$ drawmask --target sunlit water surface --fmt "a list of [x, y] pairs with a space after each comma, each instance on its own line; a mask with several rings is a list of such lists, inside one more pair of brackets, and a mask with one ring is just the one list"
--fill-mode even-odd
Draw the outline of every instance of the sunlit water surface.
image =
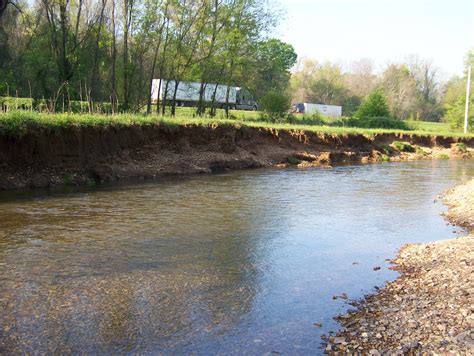
[[[321, 334], [339, 327], [332, 318], [350, 307], [345, 300], [331, 298], [342, 293], [356, 300], [397, 276], [387, 262], [403, 244], [449, 238], [464, 232], [447, 224], [439, 215], [445, 209], [441, 203], [434, 203], [434, 197], [445, 189], [474, 175], [474, 162], [460, 161], [419, 162], [338, 167], [333, 169], [244, 171], [212, 176], [195, 176], [139, 185], [113, 186], [65, 191], [5, 192], [0, 195], [0, 353], [30, 352], [81, 353], [139, 353], [261, 354], [265, 353], [308, 354], [320, 353]], [[381, 271], [373, 271], [373, 266], [382, 266]], [[312, 325], [321, 321], [321, 329]]]

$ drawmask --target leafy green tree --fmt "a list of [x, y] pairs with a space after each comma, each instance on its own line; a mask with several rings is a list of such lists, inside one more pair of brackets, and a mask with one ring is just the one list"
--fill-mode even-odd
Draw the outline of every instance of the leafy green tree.
[[331, 105], [342, 105], [348, 95], [348, 90], [346, 86], [342, 72], [339, 66], [328, 62], [318, 66], [310, 81], [308, 98], [310, 102]]
[[343, 115], [346, 116], [351, 116], [357, 111], [360, 106], [362, 101], [360, 97], [353, 95], [351, 96], [347, 96], [345, 97], [343, 102], [342, 103], [343, 111]]
[[390, 64], [385, 70], [382, 76], [382, 81], [381, 85], [383, 92], [386, 97], [392, 116], [398, 119], [407, 119], [411, 114], [416, 112], [418, 107], [418, 94], [415, 80], [411, 74], [407, 65], [403, 64]]
[[281, 41], [277, 39], [272, 38], [258, 44], [256, 48], [256, 63], [258, 80], [256, 82], [256, 95], [261, 95], [271, 90], [286, 90], [288, 86], [291, 74], [290, 70], [295, 64], [297, 59], [297, 55], [292, 45]]
[[410, 76], [414, 79], [416, 90], [416, 95], [415, 116], [427, 121], [439, 121], [443, 114], [442, 101], [442, 94], [440, 82], [438, 79], [438, 70], [433, 63], [432, 60], [422, 60], [415, 56], [411, 56], [408, 61], [408, 65]]
[[362, 104], [354, 115], [358, 118], [375, 117], [390, 117], [390, 113], [389, 108], [386, 97], [384, 95], [381, 91], [377, 90], [377, 91], [372, 92]]
[[[444, 106], [446, 114], [444, 118], [446, 122], [448, 122], [453, 129], [462, 129], [464, 125], [466, 97], [466, 92], [467, 76], [468, 72], [467, 68], [474, 65], [474, 51], [470, 50], [466, 55], [464, 76], [455, 76], [447, 83], [444, 96]], [[472, 112], [472, 108], [474, 104], [474, 97], [471, 95], [469, 103], [470, 113], [468, 119], [468, 125], [471, 129], [474, 125]], [[472, 93], [472, 81], [471, 83], [471, 93]]]
[[[465, 108], [466, 100], [465, 95], [461, 95], [458, 99], [454, 104], [447, 106], [446, 114], [445, 119], [450, 125], [452, 129], [456, 130], [460, 130], [464, 127], [465, 113]], [[468, 128], [471, 130], [474, 125], [474, 115], [471, 109], [468, 118]], [[470, 109], [474, 104], [474, 100], [471, 96], [469, 103]]]

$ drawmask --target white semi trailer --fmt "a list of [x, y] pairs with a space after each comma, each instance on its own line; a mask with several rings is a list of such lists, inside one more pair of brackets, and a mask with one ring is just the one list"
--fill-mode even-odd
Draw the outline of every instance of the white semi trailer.
[[342, 115], [342, 106], [330, 105], [319, 104], [309, 103], [300, 103], [295, 105], [297, 112], [310, 115], [318, 112], [323, 115], [328, 117], [335, 118], [340, 118]]
[[[204, 94], [203, 99], [205, 103], [213, 102], [218, 106], [222, 107], [228, 102], [230, 108], [245, 110], [257, 110], [258, 106], [248, 91], [242, 88], [218, 84], [206, 83], [204, 87]], [[196, 82], [180, 81], [178, 85], [175, 99], [178, 106], [194, 106], [199, 102], [201, 87], [201, 83]], [[169, 81], [157, 79], [153, 79], [152, 86], [152, 99], [155, 103], [160, 95], [160, 100], [173, 100], [176, 82], [172, 80]], [[229, 97], [227, 102], [227, 90], [229, 90]]]

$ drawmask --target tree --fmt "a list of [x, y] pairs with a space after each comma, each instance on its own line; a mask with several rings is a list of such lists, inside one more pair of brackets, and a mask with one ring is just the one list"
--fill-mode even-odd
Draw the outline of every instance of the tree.
[[376, 90], [370, 94], [356, 112], [355, 116], [359, 118], [376, 117], [389, 117], [390, 113], [389, 108], [386, 97], [384, 95], [380, 90]]
[[[444, 97], [444, 107], [446, 111], [445, 119], [453, 129], [459, 129], [463, 128], [465, 116], [466, 93], [467, 77], [468, 72], [467, 67], [474, 64], [474, 51], [470, 50], [466, 55], [465, 64], [465, 69], [463, 77], [456, 76], [451, 79], [447, 84]], [[469, 99], [469, 108], [470, 110], [468, 118], [468, 127], [474, 127], [474, 121], [472, 108], [474, 104], [474, 99], [472, 95]], [[471, 85], [471, 93], [472, 91], [472, 83]]]
[[267, 38], [278, 18], [274, 9], [266, 0], [34, 0], [22, 2], [21, 17], [10, 0], [0, 0], [0, 85], [1, 95], [12, 94], [48, 100], [51, 110], [59, 109], [70, 110], [69, 101], [81, 100], [91, 112], [105, 101], [110, 102], [112, 110], [140, 111], [146, 105], [148, 114], [152, 112], [151, 85], [153, 79], [161, 78], [175, 84], [168, 89], [172, 100], [155, 103], [164, 112], [169, 104], [173, 114], [176, 106], [176, 88], [181, 80], [200, 81], [204, 85], [211, 83], [248, 87], [256, 94], [263, 94], [271, 88], [285, 88], [295, 56], [292, 47], [278, 40]]
[[19, 11], [21, 11], [19, 5], [15, 2], [11, 0], [0, 0], [0, 18], [1, 20], [2, 16], [6, 11], [9, 4], [16, 8]]
[[408, 118], [413, 113], [416, 111], [417, 99], [417, 93], [416, 82], [411, 75], [408, 67], [403, 64], [400, 65], [392, 64], [387, 67], [382, 76], [382, 89], [387, 98], [391, 113], [393, 117], [403, 120]]
[[257, 95], [265, 93], [271, 90], [276, 91], [282, 91], [287, 89], [290, 77], [290, 70], [295, 64], [297, 59], [297, 55], [292, 45], [281, 41], [277, 39], [271, 38], [271, 39], [258, 43], [256, 50], [256, 59], [258, 86], [256, 92]]
[[421, 60], [416, 56], [412, 56], [408, 61], [408, 66], [411, 76], [414, 78], [416, 87], [418, 92], [417, 95], [418, 100], [416, 109], [418, 117], [428, 121], [439, 121], [443, 113], [442, 102], [442, 95], [440, 83], [437, 77], [438, 75], [438, 69], [436, 68], [431, 60]]
[[314, 59], [306, 58], [302, 58], [297, 61], [294, 71], [291, 77], [290, 84], [292, 94], [292, 100], [297, 103], [307, 102], [309, 97], [310, 93], [309, 87], [313, 77], [318, 68], [317, 61]]
[[348, 92], [344, 82], [343, 75], [341, 69], [338, 65], [326, 62], [316, 70], [309, 87], [310, 91], [309, 95], [309, 99], [311, 102], [330, 105], [342, 105]]
[[[446, 105], [446, 113], [445, 120], [450, 124], [451, 128], [456, 130], [460, 130], [464, 127], [466, 98], [464, 94], [464, 96], [460, 96], [456, 102], [452, 104]], [[470, 108], [468, 118], [468, 128], [471, 129], [474, 125], [474, 116], [473, 111]], [[472, 108], [474, 104], [474, 100], [471, 95], [469, 103], [469, 107]]]
[[349, 72], [344, 75], [347, 87], [351, 95], [358, 97], [362, 99], [368, 95], [375, 89], [377, 82], [377, 77], [374, 73], [374, 64], [372, 60], [368, 58], [364, 58], [357, 61], [355, 61], [351, 64], [351, 68]]

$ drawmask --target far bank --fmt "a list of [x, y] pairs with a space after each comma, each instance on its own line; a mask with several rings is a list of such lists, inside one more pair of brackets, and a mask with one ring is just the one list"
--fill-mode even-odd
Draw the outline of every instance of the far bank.
[[223, 120], [190, 119], [186, 120], [172, 119], [164, 120], [159, 117], [114, 116], [60, 115], [43, 116], [22, 114], [18, 120], [3, 120], [0, 132], [0, 190], [26, 188], [43, 188], [56, 185], [81, 185], [115, 181], [140, 180], [149, 180], [172, 174], [216, 173], [237, 169], [294, 165], [300, 168], [389, 161], [424, 159], [466, 159], [472, 157], [474, 136], [441, 136], [418, 132], [304, 126]]

